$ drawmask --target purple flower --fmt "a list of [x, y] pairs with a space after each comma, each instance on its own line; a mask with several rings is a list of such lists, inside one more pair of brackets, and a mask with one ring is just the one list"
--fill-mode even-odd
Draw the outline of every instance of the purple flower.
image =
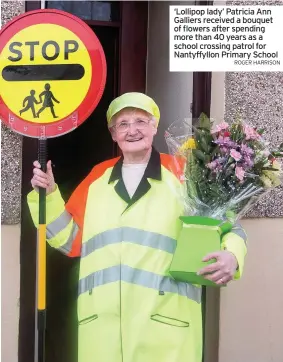
[[219, 161], [217, 160], [215, 160], [211, 162], [206, 165], [206, 167], [213, 171], [214, 172], [219, 172], [217, 171], [221, 170], [221, 165]]
[[225, 163], [227, 160], [227, 158], [225, 157], [219, 157], [221, 158], [217, 158], [217, 162], [221, 164]]
[[245, 155], [250, 156], [254, 154], [254, 152], [251, 148], [244, 144], [241, 144], [241, 152]]
[[223, 146], [219, 148], [221, 154], [227, 154], [229, 151], [230, 150], [226, 147]]
[[233, 142], [230, 138], [231, 137], [226, 137], [220, 136], [213, 142], [221, 146], [225, 146], [230, 148], [234, 148], [238, 147], [237, 143]]
[[250, 168], [254, 166], [254, 162], [253, 161], [250, 157], [246, 156], [244, 156], [244, 166]]
[[217, 161], [213, 161], [211, 162], [206, 165], [209, 169], [214, 170], [218, 167], [218, 162]]
[[219, 136], [218, 139], [217, 138], [214, 142], [217, 144], [222, 145], [226, 145], [231, 141], [230, 138], [231, 137], [227, 137]]

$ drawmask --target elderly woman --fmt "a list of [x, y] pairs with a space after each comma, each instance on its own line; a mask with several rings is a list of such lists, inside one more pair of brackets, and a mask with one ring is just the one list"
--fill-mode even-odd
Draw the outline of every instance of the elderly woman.
[[[79, 362], [201, 362], [202, 350], [201, 287], [172, 280], [167, 273], [176, 244], [176, 239], [181, 226], [178, 218], [183, 212], [171, 185], [178, 187], [179, 179], [169, 170], [170, 156], [156, 151], [152, 145], [160, 117], [158, 106], [152, 99], [142, 93], [127, 93], [117, 98], [111, 103], [107, 112], [107, 120], [113, 140], [117, 142], [122, 152], [122, 156], [95, 165], [90, 173], [77, 188], [65, 205], [53, 177], [50, 161], [47, 166], [47, 173], [43, 173], [38, 162], [34, 163], [34, 175], [31, 182], [34, 189], [28, 196], [28, 202], [35, 225], [38, 219], [38, 187], [47, 188], [47, 240], [50, 245], [69, 256], [80, 256], [80, 269], [78, 295]], [[245, 253], [245, 243], [241, 236], [230, 233], [233, 237], [227, 247], [216, 254], [217, 261], [202, 270], [207, 279], [225, 283], [240, 277]]]

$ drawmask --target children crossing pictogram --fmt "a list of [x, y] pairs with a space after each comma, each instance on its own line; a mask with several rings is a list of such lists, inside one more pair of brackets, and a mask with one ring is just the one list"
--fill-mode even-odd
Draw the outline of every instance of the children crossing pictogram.
[[[32, 111], [33, 117], [34, 118], [38, 117], [35, 111], [35, 104], [39, 104], [40, 102], [37, 101], [35, 97], [35, 90], [31, 90], [30, 93], [30, 95], [26, 97], [25, 98], [23, 101], [23, 106], [24, 108], [19, 111], [20, 115], [25, 112], [29, 110], [29, 109]], [[26, 107], [25, 105], [26, 103]]]
[[[24, 108], [19, 111], [20, 115], [25, 112], [29, 110], [31, 110], [34, 119], [35, 118], [39, 118], [40, 113], [42, 113], [46, 108], [50, 108], [51, 113], [54, 119], [59, 117], [55, 115], [55, 114], [53, 101], [59, 104], [60, 102], [54, 96], [52, 92], [51, 90], [50, 92], [51, 87], [49, 83], [46, 83], [44, 88], [46, 89], [39, 95], [39, 100], [38, 102], [35, 96], [35, 90], [30, 90], [30, 95], [26, 97], [23, 101], [23, 106]], [[40, 104], [43, 103], [42, 107], [36, 112], [35, 107], [36, 104]], [[44, 100], [42, 101], [43, 96]]]
[[39, 117], [40, 113], [44, 111], [47, 107], [50, 108], [53, 118], [57, 118], [59, 117], [55, 115], [54, 109], [54, 105], [53, 101], [54, 101], [59, 104], [60, 102], [55, 98], [53, 94], [50, 90], [51, 87], [49, 83], [46, 83], [44, 89], [45, 87], [45, 91], [44, 91], [39, 95], [40, 99], [40, 103], [42, 103], [42, 97], [44, 97], [43, 105], [37, 113], [37, 117]]

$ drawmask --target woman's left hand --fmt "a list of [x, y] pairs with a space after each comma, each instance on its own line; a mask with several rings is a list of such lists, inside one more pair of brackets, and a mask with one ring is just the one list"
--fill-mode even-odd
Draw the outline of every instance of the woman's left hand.
[[226, 284], [233, 279], [235, 273], [238, 267], [238, 263], [236, 258], [232, 252], [226, 251], [221, 251], [212, 253], [207, 255], [202, 261], [206, 262], [212, 259], [216, 259], [216, 262], [205, 267], [198, 272], [198, 275], [202, 275], [204, 278], [214, 282], [217, 284]]

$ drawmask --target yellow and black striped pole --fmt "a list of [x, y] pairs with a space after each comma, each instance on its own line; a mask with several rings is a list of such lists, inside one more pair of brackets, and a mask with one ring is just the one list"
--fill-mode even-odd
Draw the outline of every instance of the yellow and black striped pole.
[[[38, 362], [45, 362], [45, 341], [46, 319], [46, 189], [42, 188], [39, 188], [39, 228], [38, 232], [37, 253], [37, 318], [38, 340], [38, 347], [37, 351], [38, 357]], [[39, 138], [39, 155], [38, 159], [41, 166], [42, 171], [46, 173], [47, 153], [47, 140], [44, 138]]]

